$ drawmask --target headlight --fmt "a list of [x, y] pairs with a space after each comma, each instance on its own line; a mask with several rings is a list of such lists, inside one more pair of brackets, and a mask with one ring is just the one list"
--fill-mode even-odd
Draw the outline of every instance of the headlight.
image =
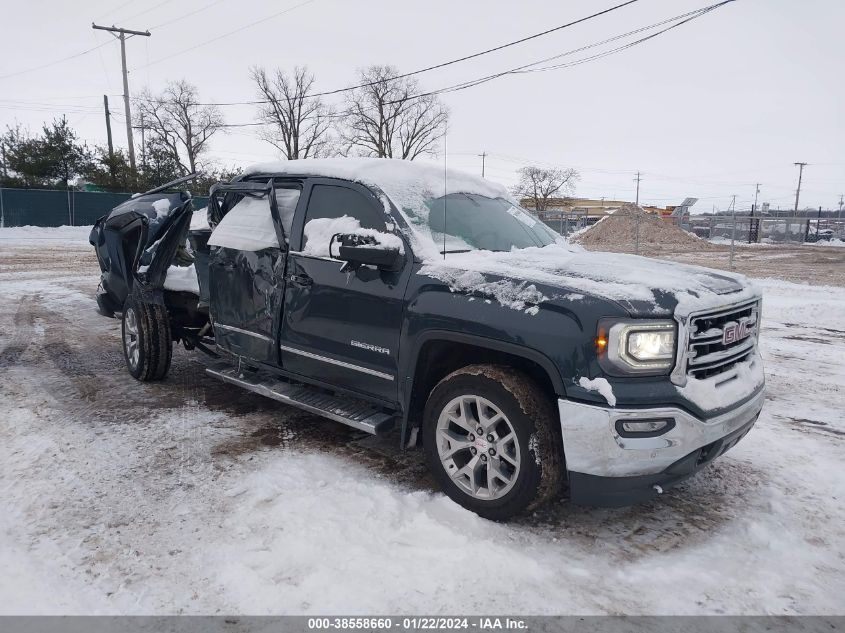
[[627, 335], [627, 343], [624, 347], [627, 353], [635, 360], [641, 362], [646, 362], [666, 360], [671, 360], [674, 350], [674, 331], [670, 328], [660, 330], [632, 330]]
[[600, 364], [612, 375], [647, 374], [655, 375], [668, 373], [673, 366], [676, 354], [676, 337], [677, 328], [674, 321], [664, 320], [602, 320], [597, 340]]

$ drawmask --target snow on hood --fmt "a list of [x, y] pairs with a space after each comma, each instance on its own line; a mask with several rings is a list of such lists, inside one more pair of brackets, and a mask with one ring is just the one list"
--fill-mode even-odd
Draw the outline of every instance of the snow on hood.
[[631, 255], [586, 251], [579, 246], [555, 244], [540, 248], [527, 248], [504, 253], [485, 251], [448, 255], [446, 259], [427, 261], [419, 272], [448, 283], [456, 278], [456, 271], [477, 271], [516, 280], [522, 280], [624, 302], [643, 302], [664, 310], [666, 306], [658, 302], [658, 294], [669, 294], [677, 299], [676, 315], [685, 316], [694, 311], [753, 298], [760, 295], [760, 291], [742, 275]]

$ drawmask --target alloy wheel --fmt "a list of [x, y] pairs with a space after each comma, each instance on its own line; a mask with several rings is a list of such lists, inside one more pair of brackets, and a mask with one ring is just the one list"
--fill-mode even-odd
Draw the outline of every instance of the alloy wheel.
[[489, 500], [500, 498], [509, 492], [516, 482], [520, 471], [520, 446], [514, 428], [502, 410], [489, 400], [475, 395], [463, 395], [453, 399], [443, 408], [437, 422], [436, 441], [438, 455], [445, 471], [462, 491], [476, 499]]
[[131, 368], [135, 369], [138, 365], [140, 353], [137, 316], [133, 308], [127, 308], [124, 317], [124, 327], [123, 336], [126, 355]]

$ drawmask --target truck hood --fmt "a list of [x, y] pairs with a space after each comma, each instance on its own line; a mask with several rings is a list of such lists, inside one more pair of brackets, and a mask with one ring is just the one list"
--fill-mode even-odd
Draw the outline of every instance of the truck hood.
[[540, 248], [530, 248], [504, 252], [479, 251], [449, 255], [445, 259], [425, 261], [419, 272], [445, 282], [453, 290], [490, 291], [501, 304], [513, 307], [564, 298], [570, 301], [582, 296], [611, 300], [621, 305], [634, 316], [664, 316], [674, 314], [684, 317], [693, 312], [742, 301], [759, 296], [759, 291], [743, 275], [632, 255], [585, 251], [579, 246], [556, 244]]

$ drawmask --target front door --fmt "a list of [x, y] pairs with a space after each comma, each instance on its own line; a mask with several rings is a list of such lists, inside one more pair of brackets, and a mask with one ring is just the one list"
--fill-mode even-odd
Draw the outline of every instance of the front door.
[[258, 195], [245, 195], [227, 211], [213, 231], [208, 243], [211, 248], [209, 261], [210, 309], [217, 345], [235, 355], [275, 365], [279, 362], [275, 342], [275, 334], [278, 330], [284, 297], [287, 244], [281, 244], [274, 222], [269, 195], [272, 190], [282, 224], [287, 223], [283, 237], [290, 232], [290, 223], [301, 191], [298, 187], [282, 188], [276, 187]]
[[288, 271], [281, 344], [283, 367], [287, 370], [326, 384], [364, 393], [390, 403], [397, 402], [398, 350], [404, 305], [403, 298], [411, 268], [409, 257], [399, 272], [384, 271], [370, 266], [362, 266], [353, 271], [342, 271], [343, 262], [330, 258], [329, 245], [333, 234], [354, 232], [358, 227], [386, 231], [386, 216], [382, 205], [367, 188], [355, 184], [327, 179], [313, 179], [306, 188], [308, 198], [305, 213], [298, 213], [293, 229]]

